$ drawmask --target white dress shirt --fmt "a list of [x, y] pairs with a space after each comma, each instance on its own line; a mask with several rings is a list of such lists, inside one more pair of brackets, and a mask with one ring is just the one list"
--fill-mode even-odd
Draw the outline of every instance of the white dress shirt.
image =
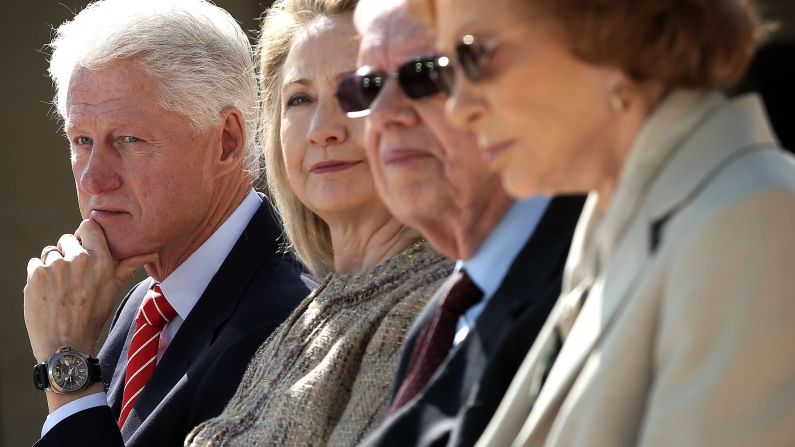
[[514, 261], [531, 237], [549, 204], [550, 199], [545, 197], [537, 197], [528, 199], [516, 201], [511, 207], [499, 223], [486, 238], [472, 257], [467, 260], [459, 260], [456, 265], [455, 272], [464, 269], [475, 284], [483, 291], [484, 295], [481, 301], [469, 309], [459, 318], [454, 339], [454, 347], [464, 340], [475, 323], [477, 318], [500, 286]]
[[[178, 315], [166, 324], [161, 334], [157, 357], [158, 363], [167, 348], [169, 343], [176, 335], [179, 329], [243, 232], [251, 219], [262, 204], [262, 200], [253, 188], [238, 207], [214, 233], [164, 280], [160, 284], [162, 292]], [[60, 407], [51, 413], [44, 422], [41, 435], [42, 437], [55, 425], [70, 416], [84, 410], [94, 407], [108, 405], [106, 392], [99, 392], [78, 399]], [[119, 362], [125, 361], [122, 357]]]

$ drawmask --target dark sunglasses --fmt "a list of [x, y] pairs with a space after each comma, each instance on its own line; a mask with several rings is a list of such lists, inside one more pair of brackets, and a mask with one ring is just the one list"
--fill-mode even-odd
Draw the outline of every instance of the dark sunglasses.
[[[480, 81], [486, 77], [486, 70], [493, 57], [495, 49], [503, 42], [510, 32], [518, 29], [521, 22], [507, 28], [493, 37], [489, 38], [480, 38], [470, 34], [464, 35], [455, 47], [455, 69], [449, 74], [442, 78], [438, 79], [437, 83], [439, 87], [444, 93], [449, 95], [452, 92], [454, 77], [453, 71], [461, 71], [468, 81], [475, 83]], [[449, 64], [448, 58], [440, 57], [436, 61], [443, 63]]]
[[395, 77], [402, 92], [408, 97], [415, 100], [432, 96], [441, 92], [441, 86], [447, 84], [439, 79], [452, 75], [452, 70], [446, 62], [442, 65], [438, 61], [448, 59], [428, 56], [411, 60], [401, 64], [395, 73], [387, 73], [374, 71], [369, 67], [362, 67], [355, 73], [343, 79], [339, 84], [335, 93], [341, 108], [348, 117], [354, 118], [368, 115], [370, 106], [374, 102], [389, 77]]

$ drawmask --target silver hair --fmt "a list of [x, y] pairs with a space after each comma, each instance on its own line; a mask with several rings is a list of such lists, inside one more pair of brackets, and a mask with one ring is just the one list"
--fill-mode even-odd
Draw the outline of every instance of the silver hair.
[[258, 97], [252, 49], [248, 38], [234, 18], [226, 11], [205, 0], [100, 0], [90, 4], [72, 19], [58, 27], [50, 46], [52, 50], [49, 72], [55, 86], [55, 105], [60, 116], [67, 121], [67, 91], [71, 77], [76, 70], [101, 68], [116, 59], [133, 58], [160, 84], [159, 106], [185, 116], [197, 131], [219, 123], [222, 109], [233, 106], [243, 114], [246, 128], [246, 145], [245, 168], [256, 176], [259, 170], [259, 153], [256, 140], [258, 117]]
[[360, 0], [356, 8], [354, 15], [354, 24], [357, 30], [360, 34], [365, 32], [371, 24], [371, 22], [386, 14], [390, 13], [394, 11], [404, 9], [404, 13], [408, 16], [407, 4], [405, 0]]

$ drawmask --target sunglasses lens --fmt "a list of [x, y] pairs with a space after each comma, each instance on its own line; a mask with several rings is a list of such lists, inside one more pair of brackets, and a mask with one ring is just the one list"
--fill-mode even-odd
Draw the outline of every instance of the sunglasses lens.
[[440, 58], [433, 58], [429, 57], [420, 59], [403, 64], [398, 71], [398, 77], [401, 88], [408, 97], [414, 99], [419, 99], [436, 95], [442, 91], [441, 86], [438, 81], [445, 73], [450, 71], [450, 67], [440, 65], [438, 62]]
[[437, 68], [435, 72], [431, 74], [431, 77], [439, 89], [441, 91], [447, 95], [451, 94], [453, 88], [454, 76], [454, 70], [450, 63], [450, 61], [446, 56], [442, 56], [435, 59], [437, 66]]
[[338, 86], [335, 94], [342, 110], [347, 114], [367, 111], [379, 93], [385, 79], [384, 75], [375, 73], [366, 75], [354, 74], [343, 79]]
[[483, 77], [483, 70], [486, 64], [486, 59], [488, 55], [486, 48], [471, 35], [466, 35], [463, 39], [456, 47], [456, 55], [458, 63], [466, 77], [473, 82], [480, 81]]

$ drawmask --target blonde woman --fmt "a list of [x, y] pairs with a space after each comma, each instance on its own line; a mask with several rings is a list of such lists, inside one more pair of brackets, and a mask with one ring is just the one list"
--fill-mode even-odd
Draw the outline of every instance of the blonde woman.
[[355, 70], [358, 39], [352, 20], [355, 0], [286, 0], [277, 2], [266, 14], [260, 42], [261, 78], [263, 93], [263, 137], [269, 187], [284, 221], [284, 227], [296, 253], [315, 275], [325, 276], [319, 286], [257, 352], [232, 400], [220, 416], [199, 426], [189, 435], [185, 445], [355, 445], [383, 418], [401, 347], [410, 325], [452, 269], [452, 263], [435, 252], [412, 231], [397, 223], [377, 196], [360, 138], [360, 121], [348, 119], [340, 109], [334, 94], [339, 79]]

